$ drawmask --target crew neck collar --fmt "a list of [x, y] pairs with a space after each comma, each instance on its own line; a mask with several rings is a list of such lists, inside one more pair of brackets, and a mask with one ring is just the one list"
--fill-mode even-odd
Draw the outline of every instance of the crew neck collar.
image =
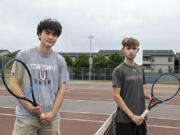
[[131, 68], [134, 68], [137, 64], [135, 62], [133, 66], [129, 65], [124, 62], [123, 63], [124, 65]]
[[48, 55], [43, 54], [38, 51], [37, 47], [34, 48], [35, 50], [40, 56], [47, 57], [51, 56], [53, 54], [53, 50], [52, 49], [51, 53], [47, 54]]

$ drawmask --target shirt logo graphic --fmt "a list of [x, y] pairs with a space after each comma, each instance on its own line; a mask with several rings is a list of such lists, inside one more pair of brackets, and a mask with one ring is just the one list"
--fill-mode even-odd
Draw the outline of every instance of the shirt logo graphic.
[[39, 75], [39, 79], [44, 81], [45, 79], [46, 81], [47, 75], [47, 71], [45, 70], [40, 70]]

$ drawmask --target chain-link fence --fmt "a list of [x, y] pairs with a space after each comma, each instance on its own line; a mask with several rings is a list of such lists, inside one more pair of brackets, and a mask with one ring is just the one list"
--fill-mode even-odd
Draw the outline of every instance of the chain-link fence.
[[89, 71], [89, 68], [75, 67], [70, 67], [68, 68], [70, 79], [72, 80], [76, 79], [81, 80], [90, 80], [88, 79], [95, 80], [111, 80], [112, 78], [112, 73], [113, 69], [111, 68], [95, 68], [91, 70], [91, 74]]
[[[92, 69], [91, 74], [90, 74], [89, 73], [89, 68], [70, 67], [68, 68], [70, 79], [73, 80], [89, 80], [89, 77], [90, 79], [93, 80], [112, 80], [112, 76], [113, 68], [96, 68]], [[151, 73], [145, 73], [145, 79], [146, 83], [153, 83], [153, 81], [161, 74]], [[176, 74], [176, 75], [180, 77], [180, 74]], [[90, 77], [89, 76], [89, 75], [91, 76]]]
[[[112, 76], [113, 68], [93, 68], [91, 71], [91, 73], [89, 73], [89, 68], [83, 67], [68, 67], [69, 76], [71, 80], [90, 80], [88, 79], [93, 80], [112, 80]], [[145, 76], [146, 83], [151, 83], [161, 74], [150, 73], [146, 73]], [[0, 66], [0, 84], [2, 83], [1, 78], [1, 70], [4, 65], [11, 59], [12, 59], [12, 57], [4, 56], [5, 57], [1, 57]], [[179, 74], [175, 74], [178, 75], [180, 78], [180, 75]]]

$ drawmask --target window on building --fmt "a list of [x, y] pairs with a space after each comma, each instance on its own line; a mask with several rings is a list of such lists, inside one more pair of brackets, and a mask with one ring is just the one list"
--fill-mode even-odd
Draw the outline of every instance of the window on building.
[[173, 58], [172, 57], [168, 57], [168, 62], [172, 62], [173, 60]]
[[155, 59], [153, 58], [150, 60], [153, 62], [155, 62]]
[[145, 62], [150, 61], [150, 58], [148, 57], [143, 57], [143, 61], [147, 61]]
[[150, 70], [151, 69], [150, 65], [145, 65], [144, 68], [144, 70]]

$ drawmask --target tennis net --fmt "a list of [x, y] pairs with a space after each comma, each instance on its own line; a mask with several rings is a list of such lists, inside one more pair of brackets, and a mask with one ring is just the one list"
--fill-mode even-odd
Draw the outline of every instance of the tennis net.
[[116, 111], [114, 111], [104, 123], [95, 134], [96, 135], [116, 135], [116, 130], [115, 119]]

